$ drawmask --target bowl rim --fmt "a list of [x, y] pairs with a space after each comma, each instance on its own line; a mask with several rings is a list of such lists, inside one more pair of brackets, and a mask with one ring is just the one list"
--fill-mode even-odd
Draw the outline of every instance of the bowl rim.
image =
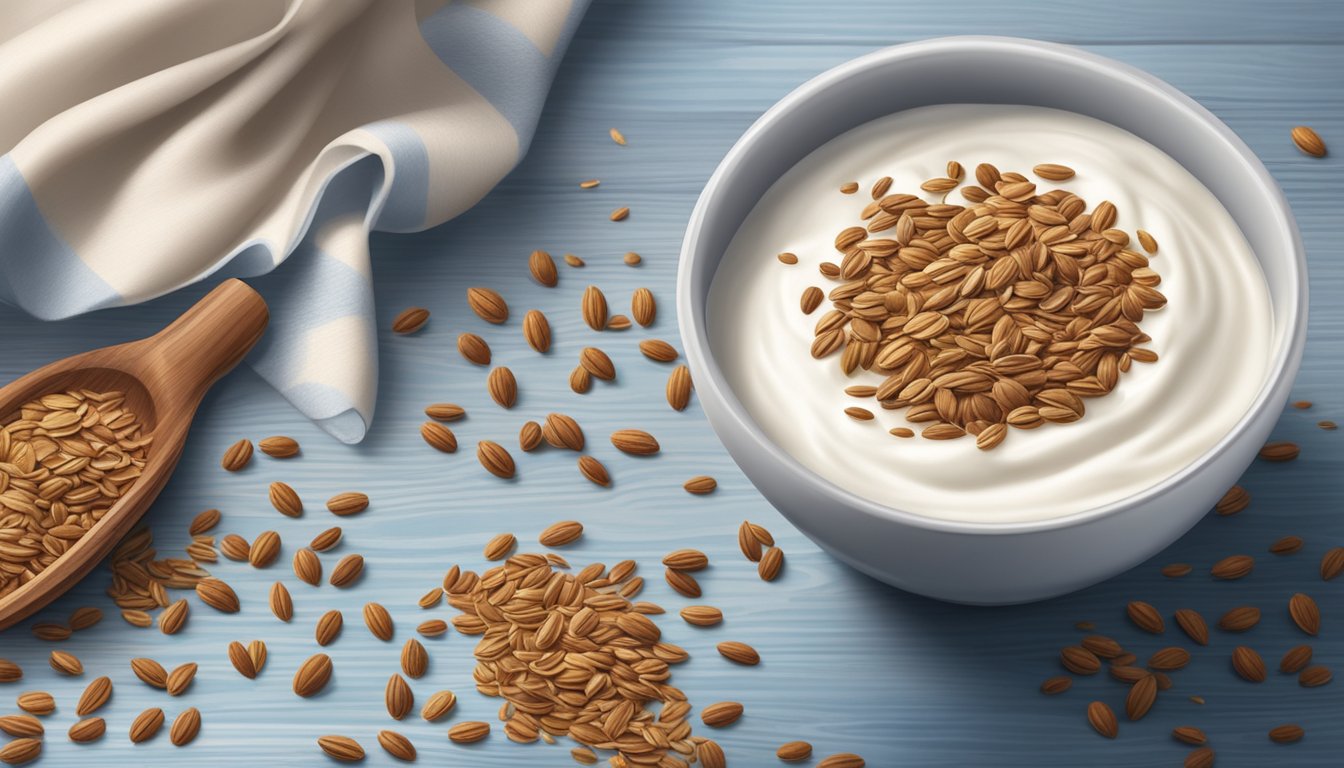
[[[990, 535], [1009, 535], [1062, 529], [1081, 525], [1139, 506], [1186, 482], [1230, 449], [1265, 409], [1277, 400], [1286, 400], [1302, 358], [1307, 328], [1308, 291], [1306, 257], [1299, 231], [1284, 194], [1258, 157], [1225, 123], [1191, 97], [1157, 77], [1131, 65], [1072, 46], [1018, 37], [968, 35], [930, 38], [883, 48], [840, 64], [804, 82], [775, 103], [744, 132], [720, 162], [703, 189], [689, 218], [678, 262], [676, 303], [679, 329], [698, 392], [720, 402], [733, 427], [748, 437], [753, 447], [824, 496], [866, 515], [933, 531]], [[1288, 328], [1273, 352], [1269, 373], [1251, 405], [1221, 439], [1197, 458], [1148, 488], [1102, 505], [1046, 520], [995, 523], [960, 521], [929, 517], [873, 501], [827, 480], [794, 458], [765, 435], [736, 396], [710, 352], [705, 317], [708, 290], [702, 296], [693, 288], [704, 266], [698, 252], [707, 213], [728, 177], [737, 172], [745, 155], [773, 129], [820, 92], [859, 73], [930, 53], [950, 53], [970, 49], [983, 53], [987, 49], [1014, 56], [1036, 56], [1129, 79], [1152, 97], [1170, 102], [1214, 131], [1225, 153], [1243, 165], [1273, 204], [1264, 214], [1271, 217], [1283, 250], [1293, 291], [1285, 303]]]

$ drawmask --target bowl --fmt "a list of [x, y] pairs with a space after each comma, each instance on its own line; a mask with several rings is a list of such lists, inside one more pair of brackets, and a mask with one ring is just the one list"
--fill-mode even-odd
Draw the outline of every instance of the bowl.
[[[827, 552], [860, 571], [902, 589], [951, 602], [992, 605], [1035, 601], [1080, 589], [1127, 570], [1162, 550], [1194, 525], [1237, 480], [1264, 443], [1285, 404], [1301, 360], [1306, 330], [1307, 290], [1305, 258], [1298, 230], [1281, 191], [1249, 148], [1215, 116], [1175, 88], [1133, 67], [1072, 47], [1023, 39], [975, 36], [934, 39], [887, 48], [840, 65], [800, 86], [761, 116], [727, 154], [706, 185], [689, 220], [679, 263], [677, 302], [680, 330], [696, 389], [710, 423], [736, 463], [770, 503]], [[932, 519], [873, 502], [819, 477], [771, 442], [734, 394], [713, 356], [705, 318], [710, 286], [719, 262], [740, 225], [769, 187], [801, 159], [834, 137], [878, 117], [921, 106], [949, 103], [1022, 104], [1067, 110], [1109, 122], [1144, 139], [1177, 160], [1221, 201], [1250, 244], [1266, 278], [1275, 327], [1267, 376], [1250, 409], [1209, 451], [1142, 491], [1116, 502], [1041, 521], [995, 524]]]

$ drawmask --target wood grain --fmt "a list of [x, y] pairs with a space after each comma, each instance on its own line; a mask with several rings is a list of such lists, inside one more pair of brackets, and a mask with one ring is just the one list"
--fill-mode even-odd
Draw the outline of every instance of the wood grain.
[[[112, 675], [118, 693], [103, 712], [115, 736], [79, 749], [52, 739], [39, 766], [173, 765], [188, 756], [198, 765], [315, 764], [319, 734], [343, 732], [362, 741], [372, 765], [392, 765], [373, 738], [385, 724], [381, 690], [416, 622], [452, 613], [414, 604], [452, 562], [480, 568], [483, 543], [504, 530], [527, 542], [557, 519], [581, 519], [586, 536], [564, 553], [573, 563], [639, 558], [648, 596], [673, 611], [687, 604], [658, 578], [657, 560], [673, 548], [696, 546], [713, 562], [697, 579], [726, 622], [699, 630], [669, 615], [660, 625], [694, 656], [673, 677], [696, 701], [742, 700], [748, 715], [716, 737], [735, 766], [772, 766], [779, 742], [806, 738], [820, 754], [857, 751], [873, 766], [1178, 766], [1187, 749], [1167, 736], [1174, 725], [1198, 725], [1208, 733], [1220, 766], [1328, 765], [1344, 750], [1344, 688], [1338, 683], [1307, 691], [1277, 674], [1256, 688], [1231, 674], [1225, 656], [1241, 641], [1272, 659], [1302, 640], [1286, 614], [1287, 597], [1304, 586], [1323, 607], [1317, 660], [1344, 671], [1343, 583], [1323, 584], [1313, 575], [1321, 552], [1344, 541], [1337, 505], [1344, 488], [1344, 433], [1316, 430], [1316, 420], [1344, 416], [1344, 279], [1341, 153], [1316, 161], [1293, 148], [1288, 129], [1306, 123], [1344, 149], [1344, 7], [1336, 3], [1170, 2], [973, 1], [950, 4], [791, 0], [595, 2], [559, 75], [530, 155], [499, 189], [460, 220], [421, 235], [377, 237], [374, 243], [382, 382], [376, 424], [365, 445], [347, 448], [327, 439], [248, 372], [235, 373], [205, 400], [177, 474], [152, 512], [161, 552], [181, 552], [189, 519], [206, 506], [224, 510], [220, 532], [282, 531], [285, 554], [335, 522], [317, 505], [298, 520], [283, 519], [265, 502], [268, 482], [284, 479], [306, 499], [361, 489], [373, 498], [366, 513], [339, 521], [348, 536], [324, 561], [359, 551], [369, 564], [354, 592], [304, 586], [279, 564], [261, 572], [233, 562], [211, 568], [239, 591], [243, 611], [230, 617], [197, 611], [181, 635], [168, 638], [109, 620], [63, 644], [94, 674]], [[1082, 45], [1154, 72], [1212, 108], [1266, 161], [1293, 205], [1309, 251], [1314, 305], [1306, 361], [1293, 398], [1316, 401], [1313, 410], [1287, 412], [1274, 437], [1302, 443], [1303, 457], [1290, 465], [1254, 465], [1244, 481], [1254, 497], [1250, 509], [1233, 518], [1209, 518], [1152, 562], [1084, 593], [1036, 605], [994, 609], [952, 607], [896, 592], [837, 565], [784, 523], [732, 466], [694, 402], [683, 414], [662, 404], [666, 368], [639, 356], [637, 339], [676, 339], [672, 287], [682, 229], [701, 186], [738, 135], [778, 97], [829, 66], [884, 45], [953, 32], [1018, 34]], [[1041, 679], [1058, 673], [1057, 648], [1077, 640], [1073, 622], [1088, 619], [1144, 657], [1179, 636], [1143, 636], [1124, 619], [1124, 604], [1138, 598], [1170, 612], [1192, 606], [1211, 618], [1240, 603], [1263, 607], [1262, 625], [1235, 640], [1218, 632], [1142, 722], [1122, 722], [1119, 740], [1103, 741], [1085, 723], [1086, 701], [1124, 702], [1121, 687], [1097, 676], [1054, 698], [1036, 692]], [[520, 423], [558, 409], [578, 417], [614, 482], [606, 491], [579, 478], [571, 453], [519, 454], [519, 479], [507, 484], [485, 474], [468, 450], [441, 455], [418, 438], [422, 406], [441, 401], [461, 402], [470, 413], [452, 426], [464, 446], [486, 437], [513, 448]], [[11, 377], [64, 354], [144, 335], [187, 306], [193, 295], [49, 325], [0, 309], [6, 333], [0, 371]], [[288, 689], [293, 670], [315, 650], [310, 627], [329, 608], [353, 609], [371, 599], [387, 605], [398, 627], [392, 644], [349, 630], [328, 649], [337, 669], [325, 694], [300, 703]], [[564, 748], [510, 744], [498, 733], [472, 748], [448, 744], [445, 724], [407, 723], [396, 726], [414, 741], [424, 763], [492, 767], [571, 764]], [[432, 661], [417, 696], [448, 687], [460, 695], [454, 720], [493, 720], [498, 704], [471, 689], [471, 640], [453, 634], [426, 642]], [[581, 290], [591, 282], [625, 314], [634, 287], [651, 287], [662, 310], [653, 328], [599, 335], [587, 330], [578, 314]], [[188, 752], [131, 746], [121, 734], [140, 709], [200, 707], [205, 725]], [[81, 685], [46, 670], [47, 649], [17, 628], [0, 636], [4, 654], [29, 671], [21, 688], [48, 688], [63, 702], [47, 729], [67, 728]], [[452, 340], [461, 331], [481, 333], [519, 377], [519, 404], [507, 413], [489, 401], [485, 375], [455, 354]], [[789, 556], [779, 581], [763, 584], [737, 550], [734, 530], [745, 517], [769, 526]], [[133, 656], [202, 663], [198, 680], [183, 700], [168, 700], [134, 680], [126, 663]], [[219, 471], [218, 456], [232, 440], [279, 433], [300, 439], [303, 456], [283, 463], [260, 456], [238, 476]], [[597, 339], [621, 374], [582, 397], [566, 387], [580, 348]], [[535, 247], [584, 257], [583, 271], [561, 265], [559, 287], [546, 290], [527, 278], [526, 258]], [[495, 286], [518, 311], [502, 328], [476, 319], [462, 298], [471, 285]], [[229, 640], [265, 639], [271, 660], [256, 682], [239, 679], [223, 652]], [[647, 428], [664, 447], [655, 458], [625, 457], [606, 442], [611, 430]], [[524, 344], [519, 322], [526, 309], [543, 308], [553, 324], [553, 350], [541, 357]], [[1257, 572], [1238, 583], [1213, 582], [1207, 565], [1234, 551], [1257, 555]], [[731, 668], [712, 648], [726, 638], [749, 642], [764, 656], [759, 668]], [[399, 338], [387, 330], [397, 310], [409, 305], [428, 307], [433, 319], [419, 335]], [[85, 603], [109, 607], [97, 574], [45, 614], [59, 617]], [[284, 626], [266, 610], [266, 590], [279, 578], [294, 592], [295, 619]], [[1308, 736], [1298, 745], [1273, 746], [1265, 733], [1282, 722], [1301, 722]], [[714, 474], [721, 487], [705, 498], [686, 495], [680, 483], [696, 474]], [[1274, 559], [1264, 549], [1286, 533], [1307, 539], [1301, 554]], [[1195, 574], [1169, 584], [1157, 568], [1177, 559], [1196, 564]], [[606, 220], [617, 206], [631, 206], [628, 221]], [[628, 249], [645, 257], [638, 268], [621, 263]], [[629, 138], [620, 148], [606, 134], [615, 125]], [[603, 184], [585, 192], [577, 182], [596, 176]]]
[[35, 399], [52, 392], [81, 389], [97, 392], [123, 391], [128, 409], [138, 417], [143, 437], [153, 438], [142, 474], [90, 529], [50, 566], [20, 588], [0, 598], [0, 631], [27, 617], [70, 588], [109, 554], [148, 510], [176, 467], [195, 411], [205, 391], [243, 359], [259, 339], [268, 322], [268, 309], [257, 292], [238, 280], [229, 280], [218, 286], [163, 330], [148, 338], [84, 352], [45, 365], [0, 388], [0, 414], [10, 414]]

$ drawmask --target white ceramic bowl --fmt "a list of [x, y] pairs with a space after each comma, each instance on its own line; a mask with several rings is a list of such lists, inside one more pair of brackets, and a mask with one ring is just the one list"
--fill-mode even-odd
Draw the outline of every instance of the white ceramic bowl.
[[[945, 600], [976, 604], [1001, 604], [1037, 600], [1080, 589], [1128, 569], [1162, 550], [1200, 519], [1252, 461], [1280, 414], [1299, 366], [1305, 338], [1307, 299], [1305, 258], [1296, 225], [1280, 190], [1250, 149], [1211, 113], [1171, 86], [1135, 68], [1075, 48], [1021, 39], [990, 37], [952, 37], [899, 45], [847, 62], [805, 83], [766, 112], [731, 149], [707, 184], [690, 219], [681, 254], [677, 297], [680, 329], [698, 395], [714, 429], [744, 473], [780, 512], [827, 551], [860, 571], [903, 589]], [[1269, 375], [1250, 410], [1209, 452], [1140, 493], [1108, 505], [1040, 522], [991, 525], [934, 520], [866, 500], [814, 474], [771, 442], [739, 402], [712, 355], [706, 327], [706, 299], [718, 264], [743, 220], [768, 188], [798, 161], [832, 138], [872, 119], [911, 108], [939, 103], [997, 103], [1034, 105], [1068, 110], [1106, 121], [1136, 134], [1175, 158], [1217, 196], [1247, 237], [1267, 279], [1275, 325]]]

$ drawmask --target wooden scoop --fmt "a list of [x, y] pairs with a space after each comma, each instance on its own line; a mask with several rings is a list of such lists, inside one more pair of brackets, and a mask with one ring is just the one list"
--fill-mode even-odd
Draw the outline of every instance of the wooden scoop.
[[148, 338], [91, 351], [53, 362], [0, 388], [0, 418], [10, 422], [21, 406], [46, 394], [74, 389], [125, 392], [125, 406], [137, 415], [144, 435], [152, 435], [143, 472], [98, 522], [51, 565], [26, 584], [0, 599], [0, 631], [24, 619], [71, 588], [112, 551], [143, 515], [161, 491], [178, 462], [195, 411], [208, 388], [235, 366], [261, 337], [270, 315], [262, 297], [241, 281], [232, 278], [215, 288], [165, 329]]

